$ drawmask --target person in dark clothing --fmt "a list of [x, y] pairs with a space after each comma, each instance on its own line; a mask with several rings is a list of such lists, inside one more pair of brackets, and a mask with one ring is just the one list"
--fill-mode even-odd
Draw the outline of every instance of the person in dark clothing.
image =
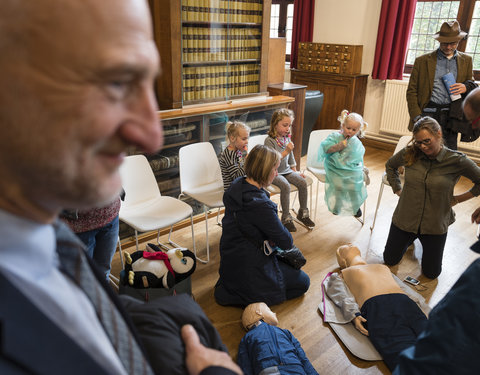
[[289, 249], [293, 247], [292, 236], [279, 219], [277, 213], [277, 205], [269, 199], [269, 194], [264, 188], [270, 184], [277, 173], [280, 157], [278, 152], [264, 145], [258, 145], [248, 154], [245, 165], [246, 177], [238, 177], [224, 194], [225, 215], [222, 221], [222, 234], [220, 242], [220, 261], [219, 278], [215, 287], [215, 300], [222, 305], [234, 305], [245, 306], [254, 302], [263, 301], [269, 305], [274, 305], [302, 295], [309, 289], [310, 279], [305, 272], [295, 269], [283, 262], [279, 261], [274, 254], [268, 255], [261, 244], [266, 240], [282, 249]]
[[[432, 310], [429, 315], [429, 319], [425, 329], [419, 336], [415, 344], [400, 353], [397, 366], [393, 373], [395, 375], [404, 375], [455, 374], [459, 375], [476, 374], [480, 365], [480, 291], [479, 287], [480, 281], [480, 259], [476, 259], [465, 271], [447, 294]], [[470, 248], [480, 254], [480, 240]]]
[[[82, 210], [104, 205], [119, 195], [121, 189], [120, 166], [128, 150], [133, 149], [150, 154], [160, 150], [163, 138], [153, 87], [160, 63], [153, 36], [148, 4], [145, 0], [48, 0], [26, 1], [4, 0], [1, 5], [0, 20], [0, 133], [0, 173], [3, 177], [0, 183], [0, 253], [2, 257], [0, 268], [0, 374], [99, 375], [154, 375], [137, 331], [115, 295], [86, 253], [86, 246], [57, 217], [63, 208], [72, 207]], [[241, 370], [225, 352], [205, 347], [193, 326], [188, 323], [176, 331], [185, 346], [178, 346], [178, 352], [184, 353], [186, 369], [191, 374], [241, 374]], [[158, 356], [162, 355], [163, 346], [158, 345]]]

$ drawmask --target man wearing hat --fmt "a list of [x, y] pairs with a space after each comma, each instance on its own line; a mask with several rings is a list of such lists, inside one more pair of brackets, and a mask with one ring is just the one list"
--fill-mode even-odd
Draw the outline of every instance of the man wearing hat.
[[[457, 136], [468, 121], [464, 119], [462, 109], [462, 101], [469, 92], [478, 86], [474, 81], [472, 58], [464, 53], [457, 51], [458, 44], [468, 33], [461, 31], [458, 20], [443, 22], [440, 31], [433, 36], [440, 44], [439, 49], [416, 58], [410, 78], [406, 96], [410, 118], [409, 130], [413, 130], [413, 124], [425, 115], [435, 118], [441, 126], [446, 146], [452, 150], [457, 150]], [[449, 93], [442, 78], [450, 72], [455, 82], [449, 86]], [[452, 101], [451, 96], [462, 96]]]

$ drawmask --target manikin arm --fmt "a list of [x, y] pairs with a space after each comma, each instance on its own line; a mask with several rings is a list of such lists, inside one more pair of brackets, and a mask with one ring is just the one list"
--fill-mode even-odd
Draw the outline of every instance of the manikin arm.
[[348, 288], [343, 279], [339, 274], [333, 273], [330, 278], [326, 288], [326, 292], [328, 296], [336, 306], [340, 308], [345, 319], [349, 321], [353, 321], [355, 328], [363, 334], [368, 336], [368, 331], [364, 328], [363, 324], [367, 320], [361, 316], [359, 307], [354, 297]]

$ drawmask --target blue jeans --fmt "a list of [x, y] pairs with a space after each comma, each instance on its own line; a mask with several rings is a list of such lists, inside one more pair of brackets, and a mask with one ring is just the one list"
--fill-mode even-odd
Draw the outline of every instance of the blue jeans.
[[119, 226], [118, 214], [111, 222], [103, 227], [85, 232], [75, 234], [85, 243], [87, 250], [87, 255], [92, 258], [99, 268], [105, 275], [108, 280], [112, 258], [115, 252], [118, 240]]

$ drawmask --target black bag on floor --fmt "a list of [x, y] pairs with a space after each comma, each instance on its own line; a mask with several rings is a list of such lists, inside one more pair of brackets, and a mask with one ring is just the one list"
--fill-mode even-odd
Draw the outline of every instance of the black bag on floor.
[[301, 251], [295, 246], [293, 246], [293, 248], [286, 250], [281, 249], [277, 249], [276, 255], [278, 259], [288, 264], [294, 268], [298, 270], [305, 265], [306, 261], [306, 260]]

